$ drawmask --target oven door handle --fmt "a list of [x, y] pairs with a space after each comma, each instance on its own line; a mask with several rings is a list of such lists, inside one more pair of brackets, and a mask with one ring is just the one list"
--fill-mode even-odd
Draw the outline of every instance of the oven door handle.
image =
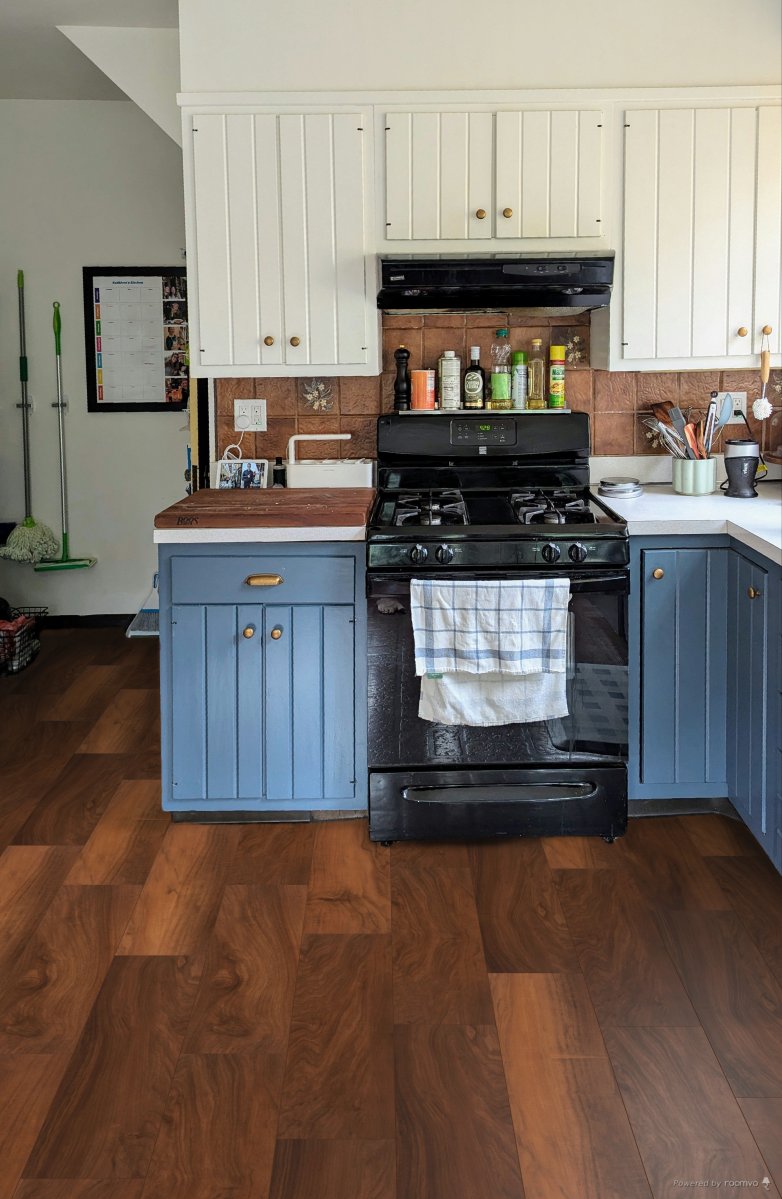
[[404, 787], [401, 792], [403, 800], [408, 803], [441, 805], [446, 804], [461, 804], [501, 805], [511, 803], [554, 803], [569, 799], [580, 800], [592, 798], [599, 790], [594, 783], [580, 782], [561, 784], [543, 782], [531, 783], [460, 786], [428, 787]]
[[[453, 574], [426, 572], [425, 577], [429, 580], [443, 581], [447, 579], [461, 581], [502, 578], [521, 579], [553, 579], [567, 577], [571, 585], [571, 596], [600, 592], [611, 594], [629, 593], [629, 571], [604, 573], [600, 572], [576, 573], [529, 571], [524, 570], [505, 572], [487, 570], [483, 572], [460, 572]], [[366, 577], [367, 598], [379, 598], [385, 596], [409, 596], [409, 586], [412, 579], [422, 577], [422, 573], [402, 571], [393, 573], [368, 573]]]

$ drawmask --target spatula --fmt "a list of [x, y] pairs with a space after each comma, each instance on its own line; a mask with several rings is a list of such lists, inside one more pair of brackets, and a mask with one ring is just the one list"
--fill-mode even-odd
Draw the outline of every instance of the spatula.
[[674, 406], [668, 411], [673, 425], [680, 437], [685, 444], [688, 459], [696, 459], [697, 455], [690, 443], [686, 431], [686, 427], [687, 423], [680, 407]]

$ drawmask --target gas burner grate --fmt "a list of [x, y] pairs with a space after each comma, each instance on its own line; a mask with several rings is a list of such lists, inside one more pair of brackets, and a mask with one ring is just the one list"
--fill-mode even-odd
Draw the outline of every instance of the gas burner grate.
[[517, 522], [526, 525], [536, 524], [555, 525], [563, 525], [569, 523], [595, 523], [596, 519], [588, 500], [578, 495], [572, 490], [562, 489], [548, 493], [541, 491], [524, 491], [512, 494], [511, 503]]
[[466, 525], [468, 521], [464, 500], [460, 492], [455, 490], [416, 492], [400, 496], [396, 505], [393, 521], [394, 526], [417, 525], [435, 526], [440, 525]]

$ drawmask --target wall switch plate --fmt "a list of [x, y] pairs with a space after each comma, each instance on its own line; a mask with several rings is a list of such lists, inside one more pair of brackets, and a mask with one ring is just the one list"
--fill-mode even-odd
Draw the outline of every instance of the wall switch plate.
[[238, 432], [263, 432], [267, 430], [266, 401], [255, 399], [234, 399], [234, 429]]
[[747, 411], [747, 392], [736, 391], [734, 392], [721, 392], [717, 393], [717, 411], [718, 415], [727, 395], [732, 397], [734, 413], [725, 424], [736, 424], [745, 425], [741, 415], [734, 415], [738, 412], [742, 412], [746, 417]]

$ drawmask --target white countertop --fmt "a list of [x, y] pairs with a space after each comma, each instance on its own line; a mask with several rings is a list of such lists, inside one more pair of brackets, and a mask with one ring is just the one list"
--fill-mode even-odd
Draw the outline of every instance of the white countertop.
[[366, 534], [365, 526], [355, 526], [263, 527], [249, 528], [226, 527], [222, 528], [182, 528], [154, 529], [154, 544], [202, 544], [257, 543], [330, 542], [364, 542]]
[[757, 484], [758, 496], [750, 499], [728, 498], [718, 491], [708, 496], [685, 496], [674, 492], [671, 486], [646, 484], [643, 496], [627, 499], [600, 497], [608, 506], [627, 520], [629, 535], [650, 536], [663, 536], [689, 534], [725, 534], [782, 566], [782, 484], [775, 482]]

